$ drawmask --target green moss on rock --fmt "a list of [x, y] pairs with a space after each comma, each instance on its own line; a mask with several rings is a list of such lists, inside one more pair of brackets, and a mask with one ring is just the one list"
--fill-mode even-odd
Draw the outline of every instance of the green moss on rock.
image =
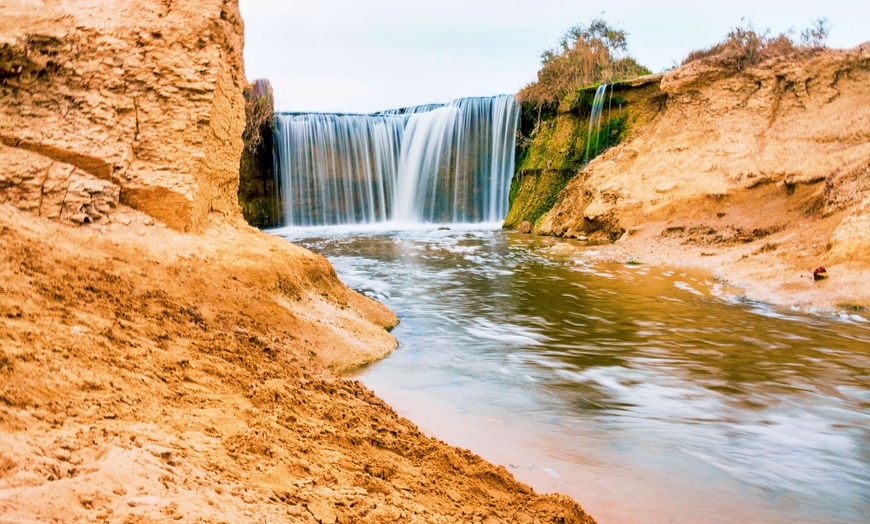
[[517, 155], [517, 174], [512, 182], [510, 197], [510, 210], [504, 224], [504, 228], [517, 228], [524, 220], [534, 224], [555, 205], [559, 195], [570, 179], [583, 169], [584, 165], [608, 148], [618, 144], [627, 133], [628, 113], [622, 109], [623, 99], [615, 96], [608, 102], [601, 125], [590, 131], [589, 122], [595, 92], [598, 86], [588, 86], [565, 98], [557, 110], [535, 111], [525, 108], [522, 113], [521, 129], [530, 136]]
[[559, 195], [575, 173], [568, 171], [550, 171], [530, 172], [526, 171], [515, 176], [512, 182], [510, 197], [511, 204], [509, 213], [503, 227], [510, 229], [515, 229], [524, 221], [528, 221], [534, 225], [548, 211], [554, 206]]

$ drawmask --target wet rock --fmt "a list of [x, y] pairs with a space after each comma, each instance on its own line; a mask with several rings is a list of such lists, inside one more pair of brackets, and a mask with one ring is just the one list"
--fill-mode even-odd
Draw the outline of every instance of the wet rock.
[[522, 234], [530, 234], [531, 232], [531, 227], [532, 229], [531, 223], [527, 221], [523, 221], [519, 226], [518, 228], [518, 232]]

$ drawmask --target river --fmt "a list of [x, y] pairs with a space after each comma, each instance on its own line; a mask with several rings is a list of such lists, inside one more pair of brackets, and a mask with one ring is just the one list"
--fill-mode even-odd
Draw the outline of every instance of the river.
[[348, 232], [340, 229], [281, 230], [276, 233], [329, 258], [347, 285], [390, 306], [402, 322], [393, 332], [400, 348], [384, 360], [352, 374], [426, 433], [501, 465], [540, 492], [560, 492], [570, 495], [601, 523], [860, 523], [870, 515], [870, 324], [866, 313], [823, 315], [747, 303], [708, 275], [656, 266], [605, 262], [594, 256], [594, 246], [576, 256], [555, 256], [549, 248], [567, 240], [521, 235], [492, 227], [477, 229]]

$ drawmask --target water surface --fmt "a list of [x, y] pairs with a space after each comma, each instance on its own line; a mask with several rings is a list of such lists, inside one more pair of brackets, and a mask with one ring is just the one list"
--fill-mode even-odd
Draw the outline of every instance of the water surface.
[[599, 522], [692, 523], [858, 523], [870, 516], [870, 326], [864, 313], [823, 316], [742, 302], [706, 276], [660, 267], [599, 262], [594, 256], [553, 257], [546, 250], [563, 239], [529, 237], [497, 230], [423, 230], [323, 235], [322, 230], [278, 232], [331, 259], [345, 284], [387, 304], [402, 320], [393, 333], [401, 344], [394, 354], [354, 375], [426, 433], [478, 453], [543, 492], [560, 491], [578, 500]]

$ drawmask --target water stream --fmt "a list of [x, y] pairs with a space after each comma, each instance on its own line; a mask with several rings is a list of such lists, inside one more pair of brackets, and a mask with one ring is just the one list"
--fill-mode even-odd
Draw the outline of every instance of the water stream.
[[508, 193], [514, 172], [515, 137], [520, 108], [513, 96], [502, 96], [459, 99], [443, 105], [427, 105], [367, 115], [301, 113], [275, 115], [276, 171], [287, 226], [371, 224], [393, 221], [420, 223], [454, 222], [466, 223], [502, 220], [507, 213]]
[[743, 302], [707, 276], [659, 267], [598, 262], [594, 256], [557, 257], [547, 253], [551, 245], [565, 240], [524, 236], [491, 228], [459, 229], [419, 228], [405, 232], [289, 229], [277, 232], [329, 258], [346, 284], [387, 304], [402, 320], [394, 332], [400, 348], [384, 360], [353, 375], [427, 433], [482, 455], [542, 492], [558, 491], [573, 496], [601, 523], [860, 523], [870, 515], [870, 326], [865, 313], [825, 316]]

